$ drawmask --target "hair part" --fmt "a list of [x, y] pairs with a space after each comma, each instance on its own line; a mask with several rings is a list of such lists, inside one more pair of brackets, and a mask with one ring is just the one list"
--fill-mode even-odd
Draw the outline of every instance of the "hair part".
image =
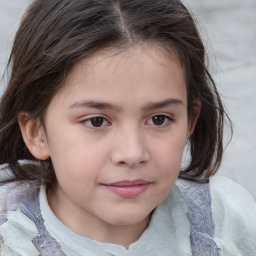
[[200, 101], [201, 112], [193, 133], [189, 140], [191, 160], [188, 166], [180, 172], [180, 176], [190, 180], [205, 181], [216, 172], [221, 163], [223, 152], [223, 131], [225, 111], [214, 81], [207, 69], [205, 62], [205, 49], [194, 21], [189, 12], [179, 0], [61, 0], [50, 1], [46, 0], [35, 0], [26, 12], [16, 35], [8, 64], [11, 69], [11, 73], [7, 89], [2, 97], [0, 105], [0, 145], [1, 149], [0, 164], [8, 163], [15, 176], [14, 180], [34, 180], [39, 182], [50, 183], [56, 180], [51, 160], [40, 161], [31, 154], [25, 145], [17, 122], [18, 114], [22, 111], [27, 112], [32, 119], [39, 119], [44, 125], [44, 115], [50, 102], [54, 96], [63, 85], [66, 77], [74, 65], [79, 61], [98, 51], [110, 47], [123, 49], [142, 42], [158, 44], [175, 51], [184, 67], [186, 79], [189, 121], [193, 120], [193, 114]]

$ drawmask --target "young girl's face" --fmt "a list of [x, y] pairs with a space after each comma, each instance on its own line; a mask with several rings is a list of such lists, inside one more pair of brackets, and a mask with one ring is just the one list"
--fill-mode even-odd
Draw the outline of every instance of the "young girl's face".
[[139, 225], [147, 225], [152, 211], [165, 199], [172, 188], [179, 174], [184, 146], [191, 133], [188, 122], [187, 109], [187, 98], [184, 71], [177, 57], [173, 54], [153, 45], [138, 45], [119, 53], [113, 49], [100, 52], [89, 58], [84, 59], [73, 68], [66, 80], [65, 85], [55, 96], [48, 107], [45, 118], [45, 148], [51, 159], [57, 176], [57, 185], [54, 192], [48, 191], [49, 202], [56, 215], [65, 223], [78, 233], [88, 235], [83, 227], [98, 227], [99, 233], [101, 228], [122, 225], [130, 226]]

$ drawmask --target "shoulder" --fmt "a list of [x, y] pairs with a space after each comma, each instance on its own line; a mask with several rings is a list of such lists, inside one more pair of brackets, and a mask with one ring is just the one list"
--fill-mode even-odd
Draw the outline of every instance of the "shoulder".
[[211, 192], [212, 193], [216, 194], [220, 194], [224, 193], [228, 196], [235, 195], [240, 197], [244, 197], [244, 196], [248, 197], [254, 201], [254, 200], [249, 193], [246, 188], [234, 181], [229, 178], [219, 175], [215, 175], [210, 178], [210, 183], [209, 181]]
[[15, 182], [10, 182], [6, 183], [4, 182], [12, 178], [13, 176], [9, 169], [8, 169], [4, 167], [0, 169], [0, 212], [4, 212], [10, 209], [10, 210], [17, 209], [18, 207], [17, 202], [18, 204], [18, 200], [19, 191], [18, 193], [19, 183]]
[[0, 212], [4, 212], [18, 209], [23, 203], [27, 201], [31, 201], [35, 197], [38, 192], [39, 188], [39, 186], [33, 184], [25, 181], [13, 182], [5, 183], [5, 181], [10, 179], [14, 177], [12, 173], [8, 168], [4, 167], [0, 167]]
[[[252, 213], [256, 213], [256, 202], [247, 190], [241, 185], [233, 181], [228, 178], [222, 176], [216, 175], [210, 179], [210, 189], [212, 201], [212, 206], [218, 209], [222, 209], [226, 211], [225, 212], [235, 216], [239, 214], [242, 216], [247, 215]], [[255, 219], [256, 222], [256, 216]]]
[[210, 179], [210, 189], [211, 195], [212, 213], [215, 225], [215, 238], [222, 250], [224, 255], [256, 255], [256, 202], [244, 187], [225, 177], [217, 175]]
[[[36, 188], [25, 182], [12, 182], [0, 186], [0, 255], [22, 255], [26, 251], [28, 254], [25, 255], [37, 256], [38, 252], [32, 243], [33, 238], [38, 234], [37, 229], [35, 223], [22, 212], [21, 207], [25, 202], [33, 200], [36, 191]], [[8, 170], [0, 170], [0, 182], [10, 178]]]
[[38, 256], [38, 252], [35, 247], [32, 241], [38, 234], [37, 228], [34, 222], [23, 213], [20, 208], [14, 211], [8, 211], [4, 213], [0, 213], [1, 218], [0, 229], [0, 255], [24, 255], [24, 252], [26, 252], [26, 255]]

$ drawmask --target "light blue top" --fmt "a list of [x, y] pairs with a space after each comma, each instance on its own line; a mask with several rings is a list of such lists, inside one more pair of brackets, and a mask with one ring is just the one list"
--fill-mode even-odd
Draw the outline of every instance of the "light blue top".
[[[182, 256], [192, 255], [190, 243], [190, 224], [187, 214], [187, 207], [184, 199], [178, 188], [174, 186], [169, 196], [155, 211], [152, 217], [150, 224], [138, 241], [134, 243], [127, 249], [122, 246], [108, 243], [101, 243], [78, 235], [73, 232], [56, 218], [49, 206], [47, 201], [45, 188], [43, 185], [40, 189], [40, 206], [42, 215], [45, 221], [45, 225], [50, 234], [58, 241], [63, 252], [69, 256], [99, 255], [104, 256], [124, 256], [141, 255], [154, 256], [158, 255], [165, 256], [169, 255]], [[243, 187], [226, 178], [219, 176], [214, 176], [210, 181], [210, 187], [212, 203], [212, 212], [215, 225], [215, 234], [214, 238], [220, 249], [220, 255], [229, 256], [239, 255], [256, 256], [256, 204], [254, 200]], [[14, 186], [10, 184], [0, 188], [0, 207], [10, 210], [0, 213], [8, 219], [0, 228], [3, 239], [0, 249], [0, 255], [7, 256], [38, 256], [39, 254], [32, 242], [38, 231], [33, 221], [32, 221], [18, 209], [15, 209], [15, 202], [10, 204], [8, 200], [6, 202], [6, 194], [9, 190], [8, 199], [13, 197], [17, 194], [27, 190], [27, 185], [17, 187], [9, 189]]]

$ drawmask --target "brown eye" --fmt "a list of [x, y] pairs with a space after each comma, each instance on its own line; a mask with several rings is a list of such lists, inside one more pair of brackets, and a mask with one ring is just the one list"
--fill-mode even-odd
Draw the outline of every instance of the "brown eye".
[[87, 126], [91, 128], [101, 128], [109, 125], [109, 123], [104, 117], [98, 116], [100, 117], [95, 117], [89, 118], [83, 121], [83, 123]]
[[169, 116], [161, 115], [156, 115], [152, 117], [147, 121], [147, 124], [154, 126], [158, 126], [163, 127], [167, 126], [171, 121], [171, 118]]
[[92, 126], [97, 127], [101, 127], [103, 125], [104, 121], [104, 119], [100, 117], [94, 117], [96, 118], [92, 118], [91, 121], [90, 119]]
[[160, 116], [156, 116], [152, 117], [152, 120], [154, 124], [159, 126], [162, 125], [163, 125], [164, 121], [165, 123], [166, 117], [162, 115], [158, 115]]

